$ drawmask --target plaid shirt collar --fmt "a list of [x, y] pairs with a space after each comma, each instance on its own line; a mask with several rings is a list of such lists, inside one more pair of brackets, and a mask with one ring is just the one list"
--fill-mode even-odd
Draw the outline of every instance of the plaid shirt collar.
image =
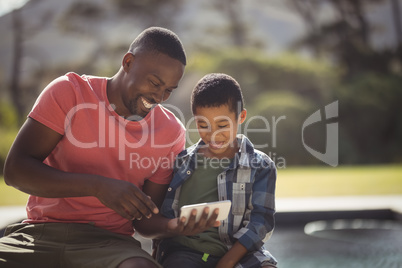
[[[248, 138], [242, 134], [236, 135], [239, 146], [239, 150], [235, 157], [233, 165], [230, 166], [229, 169], [233, 169], [239, 166], [239, 168], [250, 168], [250, 161], [252, 161], [254, 151], [254, 147]], [[190, 160], [195, 162], [196, 158], [197, 151], [206, 144], [200, 139], [197, 143], [189, 147], [177, 156], [184, 163]]]

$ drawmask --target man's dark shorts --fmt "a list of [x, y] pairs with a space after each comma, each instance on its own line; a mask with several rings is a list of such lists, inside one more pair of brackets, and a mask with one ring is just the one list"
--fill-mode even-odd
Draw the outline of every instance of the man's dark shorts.
[[41, 224], [16, 224], [8, 226], [5, 232], [5, 236], [0, 239], [0, 267], [53, 267], [74, 268], [83, 267], [87, 268], [96, 267], [116, 267], [124, 260], [135, 257], [148, 259], [156, 263], [146, 251], [142, 250], [140, 242], [132, 237], [118, 234], [87, 224], [66, 223], [45, 223]]

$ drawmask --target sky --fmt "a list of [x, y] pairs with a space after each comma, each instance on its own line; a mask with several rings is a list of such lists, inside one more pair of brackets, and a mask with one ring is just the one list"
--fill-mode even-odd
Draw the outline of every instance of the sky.
[[12, 9], [20, 7], [28, 1], [30, 0], [0, 0], [0, 16], [1, 16], [11, 11]]

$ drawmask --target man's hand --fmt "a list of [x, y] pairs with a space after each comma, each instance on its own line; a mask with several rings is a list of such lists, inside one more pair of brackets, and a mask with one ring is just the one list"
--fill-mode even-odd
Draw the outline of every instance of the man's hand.
[[[159, 212], [156, 206], [151, 199], [133, 184], [115, 179], [109, 178], [94, 174], [86, 174], [65, 172], [49, 166], [43, 162], [50, 153], [55, 149], [57, 145], [63, 137], [61, 134], [34, 120], [29, 117], [18, 134], [8, 155], [4, 169], [4, 177], [7, 184], [31, 195], [48, 198], [65, 198], [74, 197], [95, 196], [106, 206], [112, 209], [122, 216], [130, 220], [145, 217], [149, 217], [154, 213]], [[163, 199], [164, 194], [160, 194]]]
[[213, 227], [217, 227], [220, 225], [220, 221], [216, 221], [219, 213], [219, 209], [217, 208], [214, 210], [210, 218], [208, 220], [209, 209], [208, 207], [204, 208], [202, 216], [198, 222], [195, 221], [197, 212], [196, 209], [193, 209], [190, 217], [187, 224], [185, 224], [186, 218], [184, 217], [173, 219], [169, 221], [168, 226], [168, 232], [175, 235], [193, 236]]
[[143, 217], [150, 218], [154, 212], [154, 214], [160, 213], [158, 209], [154, 202], [136, 186], [130, 182], [112, 179], [107, 179], [105, 180], [101, 180], [98, 185], [98, 189], [95, 195], [104, 205], [114, 210], [120, 215], [125, 218], [130, 220], [139, 219]]

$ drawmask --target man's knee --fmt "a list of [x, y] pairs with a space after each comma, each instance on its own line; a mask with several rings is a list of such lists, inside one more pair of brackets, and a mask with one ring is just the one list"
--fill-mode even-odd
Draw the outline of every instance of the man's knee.
[[156, 264], [149, 260], [145, 258], [138, 257], [134, 257], [134, 258], [127, 259], [123, 261], [123, 262], [119, 264], [118, 268], [158, 268], [158, 266]]

